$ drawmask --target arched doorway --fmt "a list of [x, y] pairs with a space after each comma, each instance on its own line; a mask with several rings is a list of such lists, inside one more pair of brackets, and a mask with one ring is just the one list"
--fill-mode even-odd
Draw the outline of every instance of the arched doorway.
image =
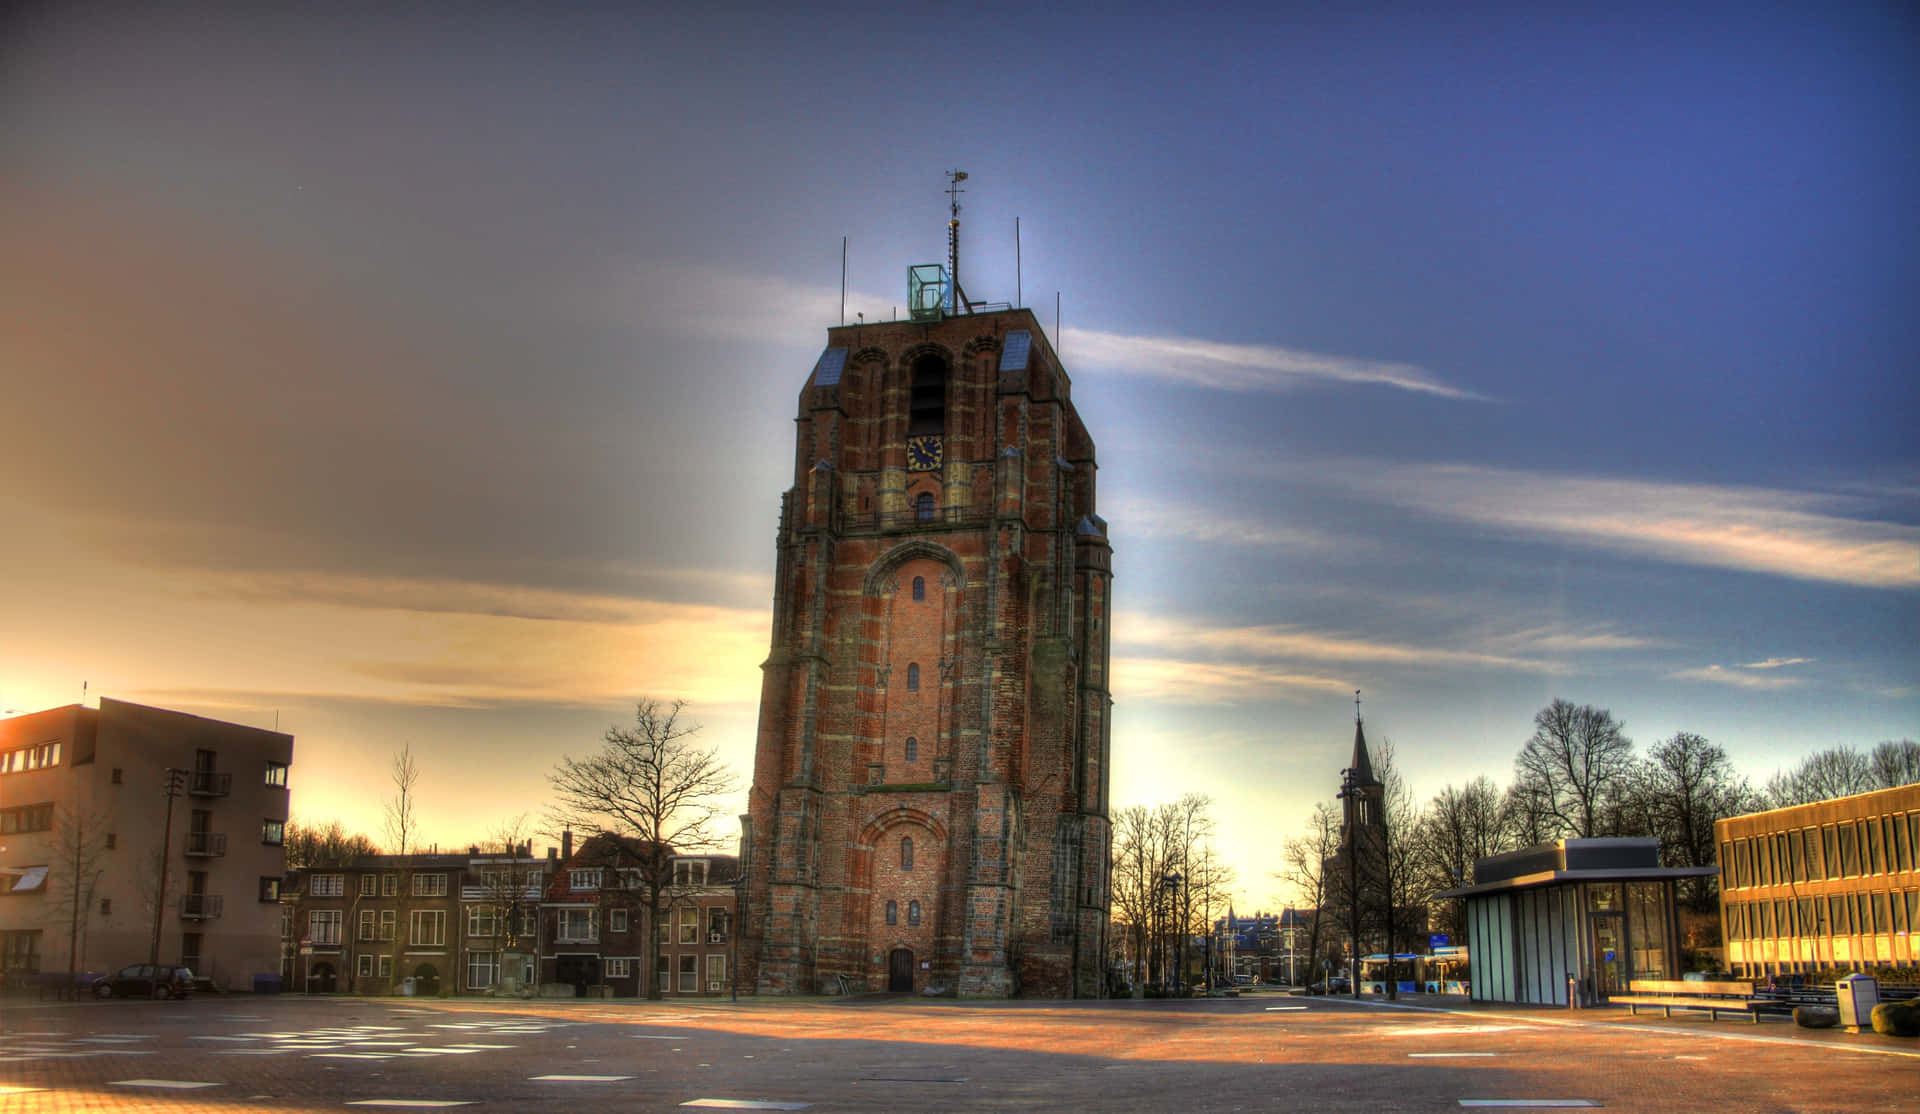
[[414, 994], [422, 996], [437, 996], [440, 988], [440, 978], [435, 967], [429, 963], [423, 963], [417, 967], [413, 975], [415, 986]]
[[323, 961], [313, 964], [309, 972], [309, 982], [308, 989], [313, 992], [324, 993], [333, 993], [337, 987], [337, 976], [335, 968], [331, 963]]
[[911, 993], [913, 989], [913, 951], [905, 948], [897, 948], [890, 952], [888, 974], [888, 992]]

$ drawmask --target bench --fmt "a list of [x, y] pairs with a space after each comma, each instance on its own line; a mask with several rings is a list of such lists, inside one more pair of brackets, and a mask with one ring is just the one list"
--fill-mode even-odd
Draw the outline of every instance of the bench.
[[1744, 1013], [1752, 1023], [1758, 1024], [1759, 1017], [1754, 1007], [1764, 1005], [1753, 998], [1753, 985], [1749, 982], [1708, 982], [1635, 979], [1630, 981], [1630, 995], [1608, 997], [1610, 1002], [1629, 1005], [1630, 1014], [1636, 1015], [1640, 1006], [1663, 1008], [1663, 1016], [1670, 1018], [1673, 1008], [1708, 1010], [1711, 1020], [1716, 1020], [1720, 1011]]

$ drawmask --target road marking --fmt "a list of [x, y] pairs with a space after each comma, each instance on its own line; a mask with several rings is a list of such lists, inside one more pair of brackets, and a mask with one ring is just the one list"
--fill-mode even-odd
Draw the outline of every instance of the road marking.
[[[491, 1050], [512, 1049], [518, 1047], [517, 1045], [505, 1044], [463, 1043], [449, 1046], [448, 1047], [456, 1049], [475, 1050]], [[391, 1042], [362, 1042], [366, 1043], [393, 1043]]]
[[478, 1048], [457, 1046], [436, 1047], [432, 1046], [416, 1046], [405, 1048], [403, 1052], [437, 1055], [453, 1055], [476, 1054], [482, 1050]]
[[537, 1081], [596, 1082], [609, 1082], [629, 1080], [635, 1077], [628, 1075], [594, 1075], [572, 1074], [553, 1074], [530, 1077], [528, 1078]]
[[798, 1111], [808, 1109], [811, 1104], [807, 1103], [702, 1098], [682, 1103], [681, 1107], [692, 1107], [722, 1109], [792, 1111]]
[[216, 1082], [182, 1081], [177, 1080], [143, 1079], [115, 1081], [109, 1085], [119, 1086], [177, 1090], [188, 1090], [208, 1088], [223, 1085]]
[[1413, 1053], [1407, 1054], [1409, 1058], [1483, 1058], [1498, 1057], [1500, 1053], [1484, 1052], [1430, 1052], [1426, 1053]]
[[445, 1108], [473, 1104], [470, 1100], [378, 1099], [376, 1100], [359, 1100], [345, 1103], [350, 1106], [365, 1106], [411, 1108]]
[[39, 1092], [46, 1089], [37, 1087], [6, 1084], [0, 1084], [0, 1095], [9, 1095]]
[[1461, 1099], [1458, 1104], [1463, 1107], [1492, 1108], [1593, 1108], [1602, 1105], [1591, 1100], [1579, 1099]]
[[1503, 1032], [1517, 1030], [1520, 1026], [1481, 1025], [1483, 1026], [1446, 1026], [1426, 1028], [1408, 1028], [1383, 1030], [1379, 1035], [1392, 1037], [1451, 1035]]
[[1305, 1006], [1281, 1006], [1277, 1007], [1265, 1007], [1265, 1012], [1305, 1011], [1309, 1008]]

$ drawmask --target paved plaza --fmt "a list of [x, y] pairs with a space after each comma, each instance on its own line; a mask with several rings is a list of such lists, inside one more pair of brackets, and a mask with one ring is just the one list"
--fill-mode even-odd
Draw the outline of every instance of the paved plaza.
[[0, 1111], [548, 1110], [1079, 1111], [1453, 1110], [1495, 1108], [1599, 1108], [1644, 1111], [1910, 1111], [1920, 1090], [1920, 1045], [1909, 1039], [1689, 1018], [1474, 1008], [1434, 999], [1388, 1004], [1253, 994], [1239, 999], [1174, 1002], [962, 1003], [895, 998], [730, 1002], [552, 1002], [207, 996], [182, 1003], [0, 1001]]

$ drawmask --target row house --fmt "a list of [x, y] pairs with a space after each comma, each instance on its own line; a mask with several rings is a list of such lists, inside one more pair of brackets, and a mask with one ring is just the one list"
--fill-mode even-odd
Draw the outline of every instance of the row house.
[[280, 886], [283, 983], [288, 990], [329, 993], [451, 995], [644, 996], [647, 932], [656, 940], [653, 976], [668, 995], [718, 995], [733, 989], [736, 856], [674, 855], [662, 922], [651, 926], [638, 863], [643, 845], [605, 833], [586, 839], [576, 852], [570, 831], [543, 859], [533, 857], [530, 843], [504, 853], [369, 855], [344, 864], [308, 867], [288, 873]]
[[717, 995], [731, 992], [738, 943], [734, 929], [739, 859], [735, 856], [683, 854], [671, 855], [672, 882], [666, 891], [661, 922], [651, 926], [641, 864], [646, 844], [603, 832], [585, 839], [576, 852], [571, 833], [564, 833], [561, 854], [547, 886], [541, 909], [541, 982], [554, 986], [571, 985], [579, 996], [638, 997], [647, 995], [645, 942], [650, 931], [655, 945], [653, 978], [667, 996]]
[[548, 863], [532, 857], [530, 844], [509, 853], [482, 854], [476, 846], [464, 854], [372, 855], [345, 864], [311, 867], [289, 873], [281, 889], [282, 976], [288, 990], [384, 994], [407, 989], [422, 995], [516, 993], [526, 988], [536, 974], [538, 903], [547, 877]]

